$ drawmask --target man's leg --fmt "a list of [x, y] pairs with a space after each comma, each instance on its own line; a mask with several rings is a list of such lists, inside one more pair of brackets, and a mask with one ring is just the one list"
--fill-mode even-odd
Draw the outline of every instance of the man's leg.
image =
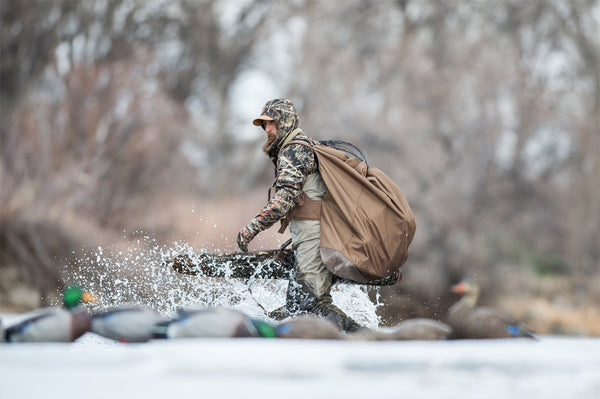
[[310, 312], [329, 319], [339, 326], [343, 331], [355, 331], [361, 327], [333, 304], [330, 293], [332, 282], [332, 273], [324, 266], [320, 254], [320, 222], [307, 220], [291, 220], [290, 229], [293, 241], [293, 248], [296, 254], [297, 265], [295, 279], [291, 281], [287, 291], [286, 308], [292, 314]]

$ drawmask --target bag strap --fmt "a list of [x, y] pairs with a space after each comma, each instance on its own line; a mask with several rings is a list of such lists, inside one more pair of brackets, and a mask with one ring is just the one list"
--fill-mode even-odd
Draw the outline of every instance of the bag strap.
[[297, 129], [291, 133], [282, 144], [279, 151], [281, 152], [284, 148], [284, 147], [289, 145], [292, 144], [298, 144], [306, 146], [312, 148], [318, 144], [314, 142], [312, 138], [308, 138], [308, 142], [307, 142], [303, 140], [293, 140], [298, 134], [303, 132], [299, 129]]
[[309, 220], [320, 220], [321, 214], [321, 200], [312, 199], [303, 191], [299, 201], [281, 221], [280, 220], [281, 225], [278, 231], [281, 235], [284, 232], [292, 219]]
[[[299, 128], [297, 128], [291, 132], [282, 143], [279, 150], [280, 153], [283, 149], [283, 148], [292, 143], [295, 137], [301, 133], [302, 133], [302, 130]], [[296, 140], [296, 142], [298, 141], [300, 140]]]

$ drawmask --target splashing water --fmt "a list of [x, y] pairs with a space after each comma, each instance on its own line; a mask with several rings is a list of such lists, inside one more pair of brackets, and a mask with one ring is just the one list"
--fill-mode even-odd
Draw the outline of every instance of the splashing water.
[[[99, 247], [88, 252], [71, 264], [65, 266], [63, 279], [68, 283], [74, 283], [84, 287], [98, 297], [98, 302], [91, 306], [91, 310], [99, 310], [125, 303], [131, 303], [148, 306], [167, 316], [171, 315], [181, 308], [226, 307], [239, 310], [252, 317], [267, 319], [265, 313], [284, 305], [288, 281], [258, 279], [240, 280], [181, 275], [165, 264], [175, 256], [183, 253], [190, 254], [197, 252], [186, 242], [175, 242], [170, 246], [156, 244], [156, 240], [144, 235], [140, 240], [124, 249], [108, 248]], [[377, 306], [369, 298], [366, 287], [352, 284], [335, 284], [332, 289], [333, 302], [357, 322], [368, 327], [377, 327], [380, 321], [376, 313]], [[215, 252], [215, 248], [211, 248], [210, 252]]]

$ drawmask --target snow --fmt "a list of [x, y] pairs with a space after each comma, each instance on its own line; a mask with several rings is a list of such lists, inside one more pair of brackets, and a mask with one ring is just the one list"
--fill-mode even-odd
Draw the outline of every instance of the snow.
[[157, 340], [141, 344], [119, 344], [89, 333], [72, 344], [0, 344], [0, 398], [58, 398], [82, 396], [87, 399], [112, 397], [165, 398], [169, 397], [232, 398], [278, 397], [293, 398], [531, 398], [597, 398], [600, 393], [600, 338], [543, 337], [538, 341], [520, 339], [506, 340], [468, 340], [437, 342], [415, 341], [382, 342], [299, 340], [244, 338]]

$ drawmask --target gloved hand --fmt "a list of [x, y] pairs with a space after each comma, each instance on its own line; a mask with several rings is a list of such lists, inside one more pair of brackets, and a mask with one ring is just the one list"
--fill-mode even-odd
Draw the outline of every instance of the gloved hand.
[[238, 233], [237, 240], [237, 242], [238, 246], [242, 252], [248, 252], [248, 246], [257, 233], [252, 230], [251, 225], [249, 225], [245, 227]]

